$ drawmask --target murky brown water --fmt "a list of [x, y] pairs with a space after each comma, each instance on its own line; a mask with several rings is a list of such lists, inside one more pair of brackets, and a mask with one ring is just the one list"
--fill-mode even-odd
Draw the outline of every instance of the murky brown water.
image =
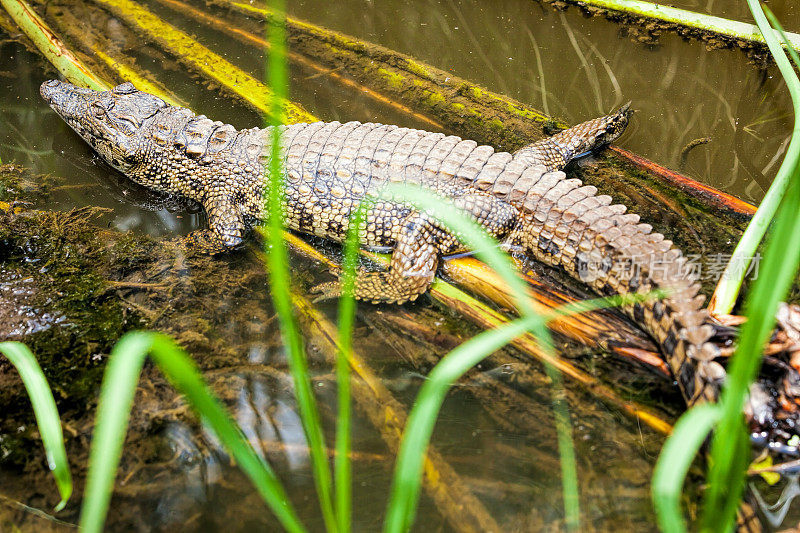
[[[569, 122], [582, 121], [631, 100], [639, 113], [619, 145], [756, 203], [776, 171], [790, 132], [790, 101], [773, 67], [762, 71], [737, 50], [707, 51], [703, 44], [664, 34], [657, 45], [634, 42], [607, 20], [586, 18], [573, 8], [563, 13], [527, 0], [475, 1], [351, 1], [332, 3], [290, 1], [290, 12], [299, 18], [392, 48], [537, 107]], [[562, 525], [559, 470], [549, 398], [540, 366], [508, 350], [465, 378], [446, 401], [433, 441], [445, 461], [503, 531], [559, 529]], [[140, 438], [123, 461], [123, 481], [111, 510], [113, 528], [131, 530], [244, 531], [275, 526], [245, 479], [238, 474], [212, 438], [183, 418], [164, 414], [176, 400], [161, 391], [139, 409]], [[17, 44], [0, 41], [0, 159], [63, 178], [46, 205], [53, 210], [95, 205], [111, 209], [98, 220], [109, 228], [166, 238], [202, 226], [202, 216], [185, 205], [168, 205], [132, 184], [107, 166], [39, 99], [38, 86], [48, 76], [41, 61]], [[202, 307], [207, 314], [204, 333], [218, 348], [195, 354], [252, 441], [274, 465], [311, 529], [321, 530], [304, 439], [267, 294], [252, 286], [249, 292], [233, 291]], [[600, 530], [652, 530], [653, 526], [648, 480], [662, 437], [610, 408], [570, 384], [568, 388], [579, 467], [584, 525]], [[407, 410], [429, 369], [450, 345], [405, 332], [402, 320], [436, 325], [456, 341], [476, 333], [426, 300], [403, 309], [360, 305], [355, 345], [391, 395]], [[354, 433], [354, 530], [373, 531], [381, 526], [394, 456], [366, 407], [357, 405]], [[323, 119], [391, 122], [419, 126], [411, 119], [297, 69], [292, 78], [292, 98]], [[181, 70], [162, 71], [155, 55], [147, 64], [149, 45], [131, 37], [118, 22], [97, 19], [111, 38], [163, 77], [198, 111], [242, 128], [260, 124], [261, 118], [239, 103], [203, 90]], [[0, 462], [0, 496], [48, 510], [55, 504], [36, 460], [26, 466]], [[262, 54], [153, 3], [152, 8], [259, 78], [263, 75]], [[335, 396], [326, 344], [308, 340], [326, 429], [332, 442]], [[633, 368], [564, 342], [564, 353], [596, 373], [628, 377]], [[63, 528], [0, 502], [0, 527], [18, 526], [25, 531]], [[423, 491], [417, 530], [452, 530], [454, 521]], [[721, 3], [684, 1], [675, 5], [746, 20], [746, 9]], [[297, 259], [294, 265], [302, 284], [321, 276], [319, 266]], [[800, 28], [791, 2], [771, 3], [790, 29]], [[224, 263], [241, 275], [260, 268], [254, 258], [240, 256]], [[622, 394], [654, 385], [659, 379], [638, 375], [622, 385]], [[700, 136], [713, 139], [681, 160], [681, 148]], [[79, 503], [75, 501], [59, 517], [74, 523]], [[322, 312], [335, 322], [335, 305], [325, 304]], [[70, 416], [83, 421], [91, 414], [73, 410]], [[672, 395], [666, 417], [680, 407]], [[84, 439], [88, 428], [76, 429]]]

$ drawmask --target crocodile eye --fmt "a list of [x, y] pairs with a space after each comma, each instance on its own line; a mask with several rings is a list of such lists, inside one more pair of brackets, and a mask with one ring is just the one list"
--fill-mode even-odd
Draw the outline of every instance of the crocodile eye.
[[96, 118], [103, 118], [106, 112], [106, 110], [103, 106], [98, 103], [94, 103], [91, 105], [91, 109], [92, 115]]
[[137, 127], [133, 123], [128, 120], [124, 119], [118, 119], [113, 121], [115, 127], [122, 132], [125, 136], [130, 136], [136, 133]]
[[120, 95], [126, 94], [130, 94], [136, 91], [135, 87], [131, 82], [126, 82], [113, 88], [112, 93]]

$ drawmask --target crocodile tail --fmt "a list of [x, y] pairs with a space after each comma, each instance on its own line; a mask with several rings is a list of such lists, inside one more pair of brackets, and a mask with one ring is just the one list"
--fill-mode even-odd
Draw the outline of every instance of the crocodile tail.
[[[657, 290], [665, 290], [666, 296], [661, 299], [652, 298], [624, 307], [625, 312], [657, 341], [688, 405], [716, 400], [726, 373], [716, 360], [720, 349], [710, 341], [715, 331], [703, 306], [705, 297], [699, 293], [701, 287], [682, 253], [659, 233], [653, 232], [650, 225], [639, 223], [638, 215], [625, 213], [624, 205], [600, 205], [578, 217], [575, 210], [563, 213], [554, 229], [553, 237], [571, 227], [563, 242], [563, 252], [558, 259], [559, 265], [578, 279], [590, 285], [601, 295], [628, 294], [647, 294]], [[537, 254], [540, 258], [548, 252], [542, 249], [541, 232], [536, 242]], [[542, 228], [546, 239], [549, 234], [547, 221]]]
[[[668, 293], [664, 299], [652, 299], [630, 306], [627, 310], [633, 319], [640, 323], [657, 341], [689, 407], [699, 403], [716, 401], [726, 373], [717, 360], [720, 356], [720, 348], [710, 340], [716, 334], [707, 312], [703, 307], [705, 297], [699, 293], [701, 287], [695, 276], [690, 274], [685, 258], [677, 248], [669, 247], [670, 241], [661, 240], [663, 251], [659, 250], [649, 259], [649, 271], [642, 272], [638, 278], [631, 278], [625, 286], [625, 292], [645, 293], [653, 289], [662, 289]], [[646, 290], [634, 287], [640, 278]], [[659, 234], [650, 232], [649, 237], [664, 238]]]
[[587, 121], [560, 132], [548, 138], [536, 142], [521, 149], [514, 153], [515, 159], [522, 159], [529, 165], [541, 164], [548, 170], [558, 170], [575, 158], [603, 147], [614, 141], [623, 133], [633, 112], [630, 102], [621, 107], [614, 113]]
[[597, 194], [595, 186], [586, 186], [578, 179], [568, 179], [562, 171], [551, 172], [543, 165], [528, 166], [521, 158], [514, 157], [497, 178], [484, 180], [480, 175], [475, 184], [512, 203], [523, 215], [509, 238], [510, 244], [526, 251], [529, 256], [547, 264], [561, 268], [602, 295], [649, 293], [657, 289], [668, 291], [663, 299], [647, 300], [627, 307], [625, 311], [658, 342], [688, 404], [716, 399], [725, 372], [716, 360], [719, 348], [709, 340], [716, 333], [703, 306], [704, 301], [697, 278], [680, 251], [648, 224], [641, 223], [638, 215], [626, 212], [626, 206], [612, 203], [611, 196]]
[[704, 301], [697, 276], [680, 251], [649, 225], [641, 223], [638, 215], [627, 213], [624, 205], [612, 205], [611, 196], [598, 195], [596, 187], [584, 185], [579, 179], [569, 179], [560, 170], [575, 154], [602, 146], [618, 137], [626, 126], [631, 113], [630, 106], [626, 104], [613, 114], [588, 121], [519, 150], [495, 178], [489, 170], [475, 179], [475, 186], [506, 200], [520, 210], [523, 218], [509, 240], [539, 261], [561, 268], [602, 295], [646, 293], [663, 289], [667, 294], [663, 299], [650, 299], [627, 307], [625, 311], [656, 340], [688, 404], [716, 400], [726, 372], [716, 360], [720, 354], [719, 347], [710, 340], [716, 333], [703, 306]]

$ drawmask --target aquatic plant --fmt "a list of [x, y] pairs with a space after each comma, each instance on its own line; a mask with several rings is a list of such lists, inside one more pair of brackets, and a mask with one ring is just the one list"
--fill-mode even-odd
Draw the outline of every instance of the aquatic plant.
[[353, 357], [352, 338], [356, 308], [354, 292], [359, 250], [360, 246], [359, 234], [364, 228], [365, 213], [371, 203], [368, 199], [360, 203], [350, 219], [346, 239], [344, 244], [345, 250], [342, 265], [341, 287], [342, 293], [339, 299], [338, 312], [338, 338], [339, 348], [336, 361], [337, 403], [335, 458], [334, 462], [336, 509], [338, 525], [341, 531], [349, 531], [352, 520], [352, 490], [350, 452], [351, 448], [351, 399], [350, 368]]
[[0, 353], [6, 357], [18, 371], [30, 399], [46, 454], [48, 466], [53, 473], [61, 499], [55, 510], [63, 509], [72, 493], [73, 485], [66, 453], [60, 419], [53, 395], [42, 370], [35, 357], [27, 346], [19, 342], [8, 341], [0, 343]]
[[[741, 501], [750, 449], [743, 414], [745, 398], [761, 364], [763, 348], [775, 324], [775, 315], [780, 301], [786, 297], [800, 262], [800, 235], [795, 231], [800, 219], [800, 143], [800, 83], [773, 30], [786, 39], [779, 23], [765, 6], [766, 15], [756, 0], [748, 0], [748, 5], [790, 91], [795, 111], [795, 126], [790, 147], [778, 173], [783, 182], [770, 188], [769, 203], [765, 211], [775, 210], [774, 226], [765, 247], [760, 274], [751, 287], [744, 305], [744, 314], [748, 319], [741, 330], [739, 342], [729, 365], [728, 376], [718, 404], [701, 406], [690, 410], [682, 416], [663, 448], [653, 476], [653, 499], [660, 527], [665, 531], [678, 532], [687, 530], [678, 504], [682, 486], [689, 465], [710, 432], [714, 432], [711, 443], [707, 478], [708, 486], [704, 499], [700, 530], [705, 532], [728, 531], [733, 527], [737, 509]], [[792, 48], [788, 47], [789, 54], [799, 67], [800, 61]], [[765, 221], [752, 223], [763, 224], [762, 232], [766, 230]], [[757, 243], [750, 242], [753, 251]]]
[[[719, 517], [732, 517], [744, 486], [745, 469], [749, 460], [749, 446], [742, 413], [746, 396], [761, 364], [763, 348], [772, 332], [779, 303], [786, 298], [800, 263], [800, 235], [796, 230], [800, 221], [800, 144], [791, 145], [777, 176], [792, 176], [776, 212], [772, 234], [765, 246], [762, 271], [750, 290], [744, 305], [744, 313], [748, 320], [742, 328], [738, 345], [729, 368], [729, 380], [722, 392], [721, 403], [722, 414], [713, 439], [710, 453], [711, 463], [708, 479], [710, 486], [705, 500], [702, 527], [708, 531], [719, 522]], [[756, 0], [747, 0], [750, 8], [791, 93], [795, 114], [794, 140], [800, 138], [800, 81], [788, 61], [760, 6]], [[769, 10], [764, 8], [778, 32], [783, 36], [783, 30]], [[788, 50], [796, 65], [800, 67], [797, 55], [790, 46]]]
[[321, 424], [309, 377], [305, 349], [293, 313], [293, 308], [289, 290], [290, 282], [287, 250], [283, 235], [284, 224], [283, 171], [281, 164], [281, 126], [285, 122], [283, 109], [288, 87], [288, 76], [285, 53], [285, 23], [282, 18], [285, 8], [283, 0], [272, 0], [278, 15], [269, 25], [268, 33], [270, 45], [267, 60], [267, 71], [273, 98], [268, 101], [269, 113], [269, 124], [272, 128], [269, 165], [265, 172], [268, 179], [264, 202], [268, 216], [267, 260], [271, 295], [276, 310], [294, 384], [294, 390], [310, 451], [315, 482], [326, 527], [331, 532], [337, 531], [338, 527], [332, 501], [332, 482]]
[[[795, 163], [800, 155], [800, 88], [797, 84], [797, 78], [781, 45], [775, 37], [758, 3], [754, 0], [747, 0], [750, 9], [790, 92], [792, 99], [795, 117], [793, 132], [784, 160], [758, 208], [734, 250], [715, 290], [709, 302], [709, 311], [713, 314], [728, 314], [732, 311], [748, 271], [747, 267], [753, 259], [769, 226], [778, 214], [779, 207], [784, 200], [796, 169]], [[797, 52], [776, 19], [771, 15], [774, 27], [778, 29], [784, 40], [786, 50], [796, 63]], [[767, 7], [765, 11], [771, 14]]]

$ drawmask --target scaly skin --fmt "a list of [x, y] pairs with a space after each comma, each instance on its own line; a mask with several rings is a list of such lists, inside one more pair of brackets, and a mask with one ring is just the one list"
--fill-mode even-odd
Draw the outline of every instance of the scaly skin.
[[[658, 341], [689, 405], [716, 398], [725, 372], [715, 360], [719, 348], [709, 341], [714, 332], [703, 309], [699, 283], [686, 268], [681, 252], [626, 208], [560, 171], [574, 156], [606, 145], [623, 132], [629, 117], [627, 105], [612, 115], [592, 120], [510, 154], [454, 136], [377, 124], [333, 123], [298, 124], [282, 128], [284, 149], [286, 225], [292, 229], [341, 242], [345, 239], [350, 213], [365, 196], [376, 195], [387, 182], [411, 183], [434, 190], [465, 211], [492, 236], [520, 248], [536, 260], [562, 268], [603, 295], [670, 290], [668, 298], [630, 306], [626, 312]], [[242, 130], [194, 114], [188, 109], [171, 106], [127, 83], [106, 92], [97, 92], [54, 80], [43, 83], [41, 93], [55, 111], [111, 164], [136, 182], [158, 191], [186, 196], [204, 205], [210, 228], [189, 234], [188, 243], [210, 253], [220, 253], [240, 245], [250, 225], [263, 218], [263, 169], [268, 162], [270, 128]], [[432, 281], [441, 255], [464, 250], [460, 241], [429, 215], [401, 203], [379, 199], [366, 213], [366, 226], [360, 237], [363, 245], [393, 248], [391, 266], [384, 272], [358, 273], [355, 296], [363, 300], [401, 303], [423, 295]], [[339, 286], [331, 284], [321, 287], [325, 296], [336, 295]]]

